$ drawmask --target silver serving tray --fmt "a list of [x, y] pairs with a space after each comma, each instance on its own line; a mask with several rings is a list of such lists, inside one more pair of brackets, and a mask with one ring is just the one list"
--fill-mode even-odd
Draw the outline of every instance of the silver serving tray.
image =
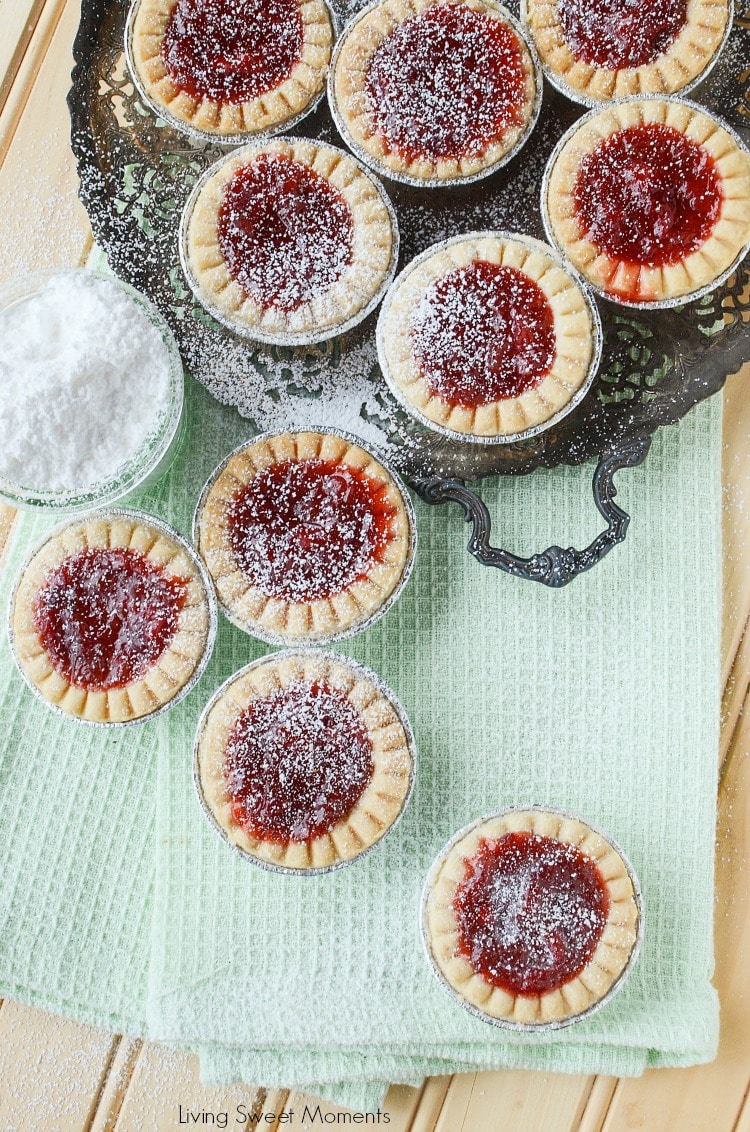
[[[698, 402], [720, 390], [728, 376], [750, 358], [750, 333], [744, 319], [750, 305], [750, 269], [747, 258], [723, 286], [697, 301], [669, 310], [629, 310], [599, 299], [604, 338], [601, 367], [589, 393], [571, 413], [540, 434], [512, 444], [483, 446], [440, 436], [410, 418], [389, 391], [378, 368], [374, 314], [342, 338], [303, 348], [253, 345], [213, 320], [194, 299], [180, 268], [177, 237], [180, 214], [198, 178], [227, 146], [195, 140], [154, 116], [134, 86], [124, 61], [126, 7], [117, 0], [83, 0], [69, 100], [73, 146], [81, 182], [80, 193], [96, 236], [116, 273], [151, 297], [173, 329], [188, 369], [221, 402], [233, 405], [262, 432], [279, 422], [266, 411], [285, 401], [294, 426], [340, 424], [331, 413], [334, 396], [347, 398], [347, 428], [379, 447], [408, 483], [431, 503], [459, 502], [473, 528], [468, 550], [483, 563], [552, 586], [561, 586], [592, 566], [625, 537], [629, 518], [615, 503], [614, 473], [644, 460], [657, 427], [676, 422]], [[401, 233], [400, 268], [435, 242], [466, 232], [500, 228], [544, 239], [540, 193], [545, 165], [557, 141], [584, 110], [545, 83], [540, 121], [522, 151], [489, 178], [471, 184], [433, 191], [392, 182], [386, 184]], [[525, 474], [539, 468], [595, 460], [594, 499], [608, 527], [582, 551], [554, 546], [527, 559], [492, 547], [490, 513], [465, 482], [493, 474]], [[723, 117], [746, 144], [750, 139], [750, 15], [738, 13], [719, 60], [706, 79], [691, 91], [691, 98]], [[294, 132], [341, 145], [325, 101]], [[337, 0], [333, 5], [342, 27], [362, 5]], [[518, 16], [518, 2], [507, 5]]]

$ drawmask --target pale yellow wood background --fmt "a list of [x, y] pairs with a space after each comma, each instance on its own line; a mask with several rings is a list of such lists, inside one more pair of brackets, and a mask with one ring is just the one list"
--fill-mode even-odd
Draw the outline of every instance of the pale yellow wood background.
[[[392, 1088], [387, 1102], [392, 1132], [622, 1132], [750, 1132], [750, 696], [750, 452], [750, 399], [747, 395], [750, 366], [729, 382], [725, 396], [725, 546], [723, 668], [725, 703], [719, 764], [721, 776], [717, 832], [716, 979], [722, 1002], [721, 1049], [716, 1063], [688, 1070], [651, 1071], [638, 1080], [506, 1072], [471, 1074], [430, 1080], [422, 1090]], [[245, 1086], [210, 1091], [198, 1083], [196, 1059], [155, 1045], [121, 1037], [11, 1003], [0, 1003], [0, 1131], [22, 1132], [177, 1132], [179, 1103], [194, 1110], [229, 1109], [241, 1101], [255, 1113], [276, 1114], [291, 1107], [300, 1115], [304, 1101], [296, 1095]], [[77, 197], [65, 102], [71, 63], [70, 50], [78, 20], [77, 0], [0, 0], [0, 279], [30, 269], [83, 262], [91, 243], [91, 233]], [[0, 507], [0, 544], [4, 543], [13, 515]], [[298, 1117], [293, 1124], [263, 1123], [269, 1129], [304, 1127]]]

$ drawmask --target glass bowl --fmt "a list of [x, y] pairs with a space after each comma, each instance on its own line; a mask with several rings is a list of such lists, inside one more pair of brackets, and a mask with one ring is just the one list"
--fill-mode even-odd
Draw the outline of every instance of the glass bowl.
[[0, 319], [8, 312], [38, 295], [49, 281], [66, 276], [92, 275], [122, 290], [135, 303], [161, 335], [168, 355], [168, 403], [165, 411], [160, 414], [140, 448], [107, 479], [82, 487], [58, 490], [13, 482], [0, 475], [0, 498], [21, 510], [70, 514], [109, 505], [124, 499], [162, 476], [172, 462], [182, 440], [183, 428], [184, 374], [177, 344], [163, 316], [147, 298], [134, 288], [103, 272], [73, 268], [33, 273], [16, 279], [0, 288]]

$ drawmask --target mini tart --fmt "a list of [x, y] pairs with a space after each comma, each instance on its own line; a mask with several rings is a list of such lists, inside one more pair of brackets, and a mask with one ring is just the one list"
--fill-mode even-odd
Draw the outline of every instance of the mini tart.
[[483, 176], [505, 162], [524, 143], [534, 125], [539, 106], [536, 64], [520, 30], [504, 8], [488, 0], [382, 0], [370, 5], [352, 21], [337, 45], [329, 79], [329, 99], [334, 117], [347, 143], [363, 160], [386, 175], [413, 183], [438, 185]]
[[573, 267], [601, 294], [620, 303], [666, 305], [704, 293], [719, 284], [746, 250], [750, 240], [750, 155], [719, 120], [692, 103], [675, 99], [644, 98], [616, 103], [585, 116], [560, 144], [551, 157], [543, 191], [542, 206], [547, 233]]
[[525, 0], [525, 22], [531, 33], [543, 67], [551, 80], [575, 100], [588, 104], [639, 94], [672, 94], [694, 85], [715, 59], [722, 45], [731, 17], [729, 0], [663, 0], [639, 6], [636, 12], [626, 0], [605, 4], [596, 0]]
[[413, 776], [413, 742], [409, 726], [396, 700], [371, 671], [339, 655], [313, 651], [280, 653], [250, 665], [227, 682], [207, 708], [199, 727], [196, 748], [196, 781], [205, 810], [226, 841], [257, 862], [279, 870], [326, 871], [353, 860], [381, 840], [401, 814], [409, 794]]
[[415, 532], [410, 500], [394, 476], [364, 447], [345, 436], [329, 432], [306, 431], [265, 436], [237, 450], [218, 470], [204, 491], [196, 513], [194, 538], [214, 582], [219, 601], [230, 620], [251, 634], [271, 643], [323, 642], [350, 636], [385, 611], [407, 581], [413, 561]]
[[[204, 135], [232, 138], [277, 131], [303, 116], [314, 105], [324, 90], [335, 35], [328, 7], [320, 0], [171, 0], [136, 0], [131, 14], [130, 63], [143, 94], [153, 107], [177, 126], [185, 126]], [[233, 25], [225, 23], [232, 11], [239, 16]]]
[[17, 663], [27, 681], [51, 705], [73, 717], [96, 724], [121, 724], [149, 717], [184, 694], [208, 661], [215, 622], [215, 607], [198, 560], [171, 529], [136, 512], [104, 512], [70, 523], [51, 535], [31, 557], [18, 582], [11, 606], [12, 645]]
[[625, 859], [606, 839], [578, 819], [551, 812], [534, 809], [509, 811], [481, 820], [460, 833], [436, 860], [428, 880], [423, 907], [423, 929], [429, 957], [442, 982], [463, 1004], [491, 1022], [531, 1028], [566, 1025], [599, 1003], [622, 980], [638, 944], [641, 930], [640, 900]]
[[599, 336], [597, 311], [579, 284], [560, 265], [549, 247], [539, 241], [500, 233], [476, 233], [438, 245], [413, 261], [395, 281], [382, 308], [377, 330], [379, 354], [385, 378], [401, 403], [424, 423], [468, 440], [509, 441], [558, 418], [581, 399], [598, 361]]
[[398, 247], [397, 229], [383, 189], [349, 155], [333, 147], [303, 139], [282, 139], [246, 147], [215, 164], [189, 200], [183, 219], [183, 263], [191, 286], [204, 306], [228, 326], [260, 341], [303, 344], [330, 338], [362, 320], [375, 305], [395, 270]]

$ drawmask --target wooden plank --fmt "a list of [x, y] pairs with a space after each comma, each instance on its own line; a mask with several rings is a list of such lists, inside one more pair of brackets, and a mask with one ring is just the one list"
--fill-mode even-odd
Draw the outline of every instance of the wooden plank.
[[414, 1118], [422, 1100], [424, 1089], [400, 1085], [394, 1085], [388, 1090], [383, 1107], [390, 1117], [389, 1128], [390, 1132], [404, 1132], [412, 1126]]
[[[70, 203], [75, 181], [67, 146], [67, 118], [61, 131], [55, 124], [63, 111], [69, 61], [62, 65], [49, 44], [75, 30], [70, 4], [58, 29], [62, 5], [48, 4], [45, 18], [35, 33], [33, 51], [0, 123], [0, 146], [8, 152], [5, 166], [0, 172], [0, 204], [6, 217], [18, 211], [18, 186], [32, 181], [45, 219], [37, 226], [44, 239], [29, 241], [29, 229], [20, 240], [5, 229], [0, 237], [5, 274], [47, 265], [80, 261], [87, 249], [87, 223]], [[742, 614], [750, 605], [750, 575], [747, 571], [750, 515], [732, 503], [736, 484], [741, 498], [750, 499], [746, 481], [750, 476], [750, 465], [737, 456], [745, 447], [749, 429], [741, 381], [736, 381], [736, 399], [727, 405], [725, 428], [730, 434], [724, 468], [730, 506], [726, 532], [727, 559], [724, 664], [727, 673], [741, 643], [744, 624]], [[439, 1123], [441, 1132], [470, 1132], [471, 1111], [485, 1113], [493, 1123], [482, 1126], [482, 1132], [495, 1128], [494, 1115], [504, 1110], [490, 1108], [490, 1098], [514, 1093], [511, 1078], [528, 1077], [539, 1092], [542, 1078], [529, 1074], [468, 1074], [456, 1079], [432, 1079], [419, 1094], [411, 1118], [411, 1132], [429, 1132]], [[143, 1094], [141, 1045], [124, 1039], [110, 1050], [111, 1069], [101, 1092], [101, 1101], [91, 1126], [93, 1132], [110, 1132], [110, 1128], [174, 1128], [176, 1123], [158, 1124], [156, 1095], [152, 1106]], [[602, 1077], [592, 1085], [579, 1124], [587, 1132], [601, 1128], [613, 1097], [613, 1080]], [[173, 1051], [147, 1045], [143, 1059], [155, 1058], [159, 1068], [146, 1079], [158, 1087], [176, 1056]], [[748, 658], [744, 650], [735, 671], [739, 674], [730, 708], [730, 717], [736, 721], [744, 695], [740, 680], [748, 678]], [[290, 1103], [286, 1093], [253, 1094], [265, 1113]], [[32, 1029], [34, 1012], [9, 1004], [0, 1013], [0, 1019], [9, 1009], [17, 1013], [19, 1035], [24, 1029], [26, 1016]], [[650, 1110], [645, 1125], [636, 1108], [629, 1114], [647, 1128], [690, 1127], [652, 1122]], [[202, 1087], [193, 1078], [188, 1102], [199, 1109]], [[43, 78], [27, 98], [33, 73], [44, 57]], [[75, 1053], [75, 1040], [62, 1051], [61, 1064]], [[532, 1121], [531, 1098], [524, 1101], [520, 1112]], [[54, 97], [48, 93], [47, 76], [52, 74], [58, 90]], [[41, 152], [52, 173], [35, 168]], [[49, 1129], [57, 1127], [44, 1117], [34, 1127]], [[141, 1105], [141, 1122], [129, 1123], [137, 1113], [137, 1104]], [[525, 1121], [517, 1126], [532, 1130], [536, 1125]], [[36, 1104], [44, 1097], [43, 1089], [36, 1089]], [[681, 1080], [700, 1070], [678, 1073]], [[403, 1099], [407, 1119], [411, 1101]], [[2, 0], [1, 20], [9, 0]], [[53, 217], [52, 232], [44, 231]], [[223, 1103], [229, 1090], [221, 1090]], [[0, 1074], [0, 1090], [6, 1083]], [[0, 1059], [5, 1044], [0, 1040]], [[327, 1105], [323, 1111], [338, 1112]], [[536, 1126], [546, 1132], [547, 1125]]]
[[724, 445], [722, 475], [724, 504], [723, 521], [723, 534], [724, 544], [722, 672], [722, 687], [726, 686], [750, 612], [750, 460], [748, 456], [748, 441], [750, 431], [750, 363], [728, 380], [724, 393], [723, 436]]
[[0, 38], [0, 110], [2, 110], [28, 48], [42, 11], [45, 5], [45, 0], [0, 0], [0, 27], [2, 31]]
[[0, 281], [41, 268], [83, 263], [91, 245], [91, 233], [86, 214], [78, 200], [75, 164], [69, 145], [69, 120], [66, 103], [72, 60], [71, 49], [79, 18], [78, 5], [73, 1], [63, 9], [64, 0], [48, 0], [0, 119], [0, 214], [4, 219], [0, 231]]
[[265, 1090], [246, 1085], [207, 1087], [200, 1082], [198, 1058], [156, 1043], [144, 1042], [137, 1052], [125, 1091], [113, 1120], [113, 1110], [105, 1114], [101, 1106], [95, 1117], [93, 1127], [98, 1132], [114, 1129], [118, 1132], [171, 1132], [180, 1127], [180, 1116], [189, 1119], [189, 1112], [199, 1117], [192, 1125], [206, 1126], [201, 1114], [226, 1112], [234, 1115], [241, 1105], [244, 1112], [253, 1113], [261, 1112], [268, 1098], [270, 1105], [277, 1103], [274, 1096]]
[[750, 1080], [750, 1028], [747, 1023], [750, 986], [750, 919], [747, 912], [750, 905], [750, 699], [747, 700], [729, 753], [725, 778], [719, 801], [716, 910], [716, 983], [722, 1006], [720, 1053], [715, 1062], [687, 1070], [655, 1070], [634, 1081], [620, 1081], [603, 1127], [603, 1132], [625, 1132], [634, 1128], [671, 1129], [688, 1132], [732, 1132], [743, 1105]]
[[744, 1104], [734, 1130], [734, 1132], [750, 1132], [750, 1091], [746, 1093]]
[[610, 1076], [599, 1076], [595, 1080], [578, 1128], [578, 1132], [599, 1132], [605, 1120], [614, 1096], [618, 1079]]
[[471, 1098], [477, 1074], [466, 1073], [451, 1077], [447, 1091], [435, 1125], [435, 1132], [463, 1132], [463, 1121], [467, 1110], [471, 1102]]
[[114, 1132], [131, 1078], [143, 1043], [138, 1039], [117, 1037], [108, 1069], [97, 1100], [89, 1132]]
[[[286, 1088], [267, 1091], [260, 1115], [262, 1122], [259, 1126], [269, 1132], [277, 1132], [281, 1128], [285, 1129], [289, 1126], [286, 1114], [288, 1113], [290, 1092]], [[272, 1115], [273, 1123], [266, 1123]]]
[[407, 1127], [409, 1132], [431, 1132], [436, 1126], [448, 1092], [452, 1078], [448, 1076], [441, 1076], [427, 1079], [419, 1094], [419, 1102], [412, 1119], [411, 1125]]
[[[30, 0], [0, 0], [0, 78], [4, 72], [2, 51], [8, 50], [14, 36], [12, 15], [25, 4], [28, 11], [27, 22], [36, 28], [32, 44], [18, 63], [13, 105], [2, 110], [5, 97], [0, 86], [0, 210], [3, 220], [0, 230], [0, 282], [33, 269], [84, 263], [92, 243], [89, 221], [77, 198], [77, 180], [68, 141], [69, 123], [66, 98], [72, 61], [72, 43], [78, 24], [77, 4], [69, 3], [66, 17], [61, 23], [62, 5], [55, 0], [35, 0], [37, 11], [33, 17]], [[12, 508], [0, 501], [0, 568], [16, 514]], [[25, 218], [25, 231], [20, 230]], [[42, 20], [37, 19], [44, 8]]]
[[37, 77], [65, 7], [66, 0], [44, 0], [34, 27], [28, 37], [25, 49], [14, 65], [15, 73], [6, 91], [0, 118], [0, 160], [4, 157], [15, 133], [27, 102], [36, 83]]
[[[530, 1071], [508, 1070], [464, 1075], [469, 1092], [464, 1088], [452, 1101], [446, 1116], [446, 1132], [486, 1132], [494, 1128], [502, 1128], [502, 1132], [526, 1132], [530, 1129], [538, 1129], [544, 1132], [571, 1132], [579, 1126], [595, 1081], [593, 1076], [539, 1073]], [[465, 1107], [461, 1113], [460, 1106], [465, 1103]]]
[[108, 1032], [5, 1001], [0, 1012], [0, 1128], [13, 1132], [37, 1130], [48, 1132], [87, 1132], [116, 1042]]
[[746, 624], [724, 692], [722, 703], [722, 715], [719, 753], [719, 766], [724, 766], [750, 687], [750, 620]]

